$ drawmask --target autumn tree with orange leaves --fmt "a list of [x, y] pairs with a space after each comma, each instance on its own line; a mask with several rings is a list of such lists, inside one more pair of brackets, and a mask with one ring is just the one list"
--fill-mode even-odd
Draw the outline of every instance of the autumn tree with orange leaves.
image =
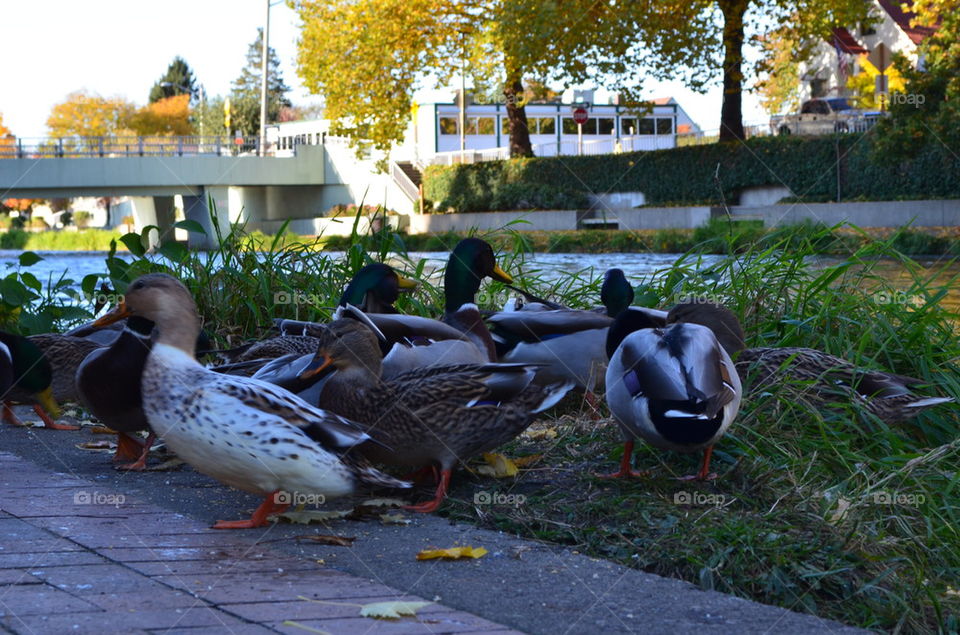
[[191, 135], [194, 131], [190, 119], [190, 111], [189, 104], [191, 96], [187, 94], [181, 94], [172, 97], [161, 99], [140, 109], [129, 118], [129, 128], [139, 135]]

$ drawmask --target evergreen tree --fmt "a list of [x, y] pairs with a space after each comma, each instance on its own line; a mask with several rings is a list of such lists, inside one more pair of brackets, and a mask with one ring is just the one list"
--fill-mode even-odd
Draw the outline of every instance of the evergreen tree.
[[[258, 29], [257, 39], [248, 47], [247, 62], [240, 75], [233, 83], [231, 97], [231, 115], [232, 127], [246, 135], [255, 135], [259, 133], [260, 123], [260, 103], [263, 33], [263, 29]], [[270, 46], [268, 50], [267, 121], [278, 121], [281, 108], [291, 106], [291, 102], [286, 97], [289, 87], [285, 85], [280, 70], [280, 61], [274, 49]]]
[[149, 103], [154, 103], [163, 99], [182, 94], [189, 93], [193, 102], [197, 93], [194, 74], [192, 70], [183, 58], [176, 56], [169, 66], [166, 72], [155, 82], [150, 91], [149, 98]]

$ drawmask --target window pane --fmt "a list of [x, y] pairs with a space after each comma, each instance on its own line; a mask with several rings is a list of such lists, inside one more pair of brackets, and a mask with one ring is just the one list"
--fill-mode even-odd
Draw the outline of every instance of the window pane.
[[655, 124], [653, 118], [646, 117], [639, 120], [638, 134], [642, 134], [645, 135], [650, 134], [654, 134]]
[[625, 136], [637, 134], [637, 119], [634, 117], [622, 117], [620, 121], [621, 121], [621, 135], [625, 135]]
[[538, 133], [541, 134], [556, 134], [556, 121], [554, 117], [548, 117], [546, 118], [539, 118], [538, 121], [539, 126]]
[[614, 118], [600, 118], [597, 120], [598, 124], [598, 134], [605, 135], [611, 135], [614, 131]]
[[511, 122], [507, 116], [500, 116], [501, 130], [501, 134], [505, 136], [509, 136], [511, 127]]
[[672, 134], [672, 119], [668, 118], [657, 118], [657, 135], [668, 135]]
[[571, 117], [562, 117], [562, 134], [578, 134], [577, 125]]
[[440, 134], [445, 135], [454, 135], [458, 134], [457, 127], [457, 119], [452, 117], [440, 117], [439, 122]]
[[480, 117], [477, 124], [478, 134], [483, 135], [495, 135], [495, 119], [492, 117]]

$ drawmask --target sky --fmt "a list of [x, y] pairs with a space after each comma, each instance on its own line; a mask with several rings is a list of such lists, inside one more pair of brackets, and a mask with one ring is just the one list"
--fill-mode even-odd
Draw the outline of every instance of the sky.
[[[146, 103], [149, 91], [177, 54], [185, 59], [209, 96], [229, 93], [231, 84], [245, 65], [248, 46], [256, 39], [256, 29], [264, 24], [267, 0], [165, 0], [159, 3], [137, 0], [0, 0], [0, 23], [3, 27], [0, 67], [0, 108], [5, 125], [20, 138], [40, 138], [47, 134], [45, 122], [53, 106], [62, 102], [69, 93], [82, 89], [108, 97], [121, 96], [141, 106]], [[320, 98], [307, 93], [296, 74], [296, 43], [299, 31], [297, 14], [283, 2], [272, 1], [269, 41], [280, 57], [283, 80], [293, 89], [288, 96], [296, 106], [320, 102]], [[717, 84], [705, 95], [692, 92], [678, 82], [650, 83], [647, 97], [674, 96], [693, 119], [706, 131], [718, 128], [722, 92]], [[758, 122], [766, 119], [755, 97], [745, 94], [744, 122]]]

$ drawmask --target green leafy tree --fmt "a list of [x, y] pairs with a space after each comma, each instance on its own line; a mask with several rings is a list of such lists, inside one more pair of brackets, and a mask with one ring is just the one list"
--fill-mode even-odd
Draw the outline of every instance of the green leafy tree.
[[946, 160], [952, 160], [960, 150], [960, 0], [917, 0], [911, 7], [915, 15], [914, 24], [936, 28], [936, 32], [922, 42], [920, 50], [925, 62], [922, 70], [915, 69], [903, 59], [895, 63], [905, 82], [902, 93], [891, 93], [890, 116], [879, 123], [876, 130], [874, 150], [878, 160], [910, 159], [926, 147], [940, 148]]
[[184, 59], [176, 56], [164, 74], [155, 82], [150, 91], [149, 100], [151, 104], [177, 95], [190, 94], [192, 100], [198, 95], [194, 74], [192, 70]]
[[[257, 39], [248, 47], [246, 66], [242, 70], [240, 76], [233, 82], [231, 96], [231, 126], [246, 135], [258, 134], [260, 126], [260, 112], [263, 38], [263, 29], [258, 29]], [[268, 47], [267, 116], [268, 121], [277, 121], [282, 108], [292, 106], [286, 95], [290, 90], [284, 83], [280, 69], [280, 62], [273, 47]]]
[[[401, 139], [408, 125], [414, 91], [435, 81], [444, 86], [454, 85], [463, 62], [476, 90], [505, 103], [509, 126], [511, 156], [530, 156], [532, 152], [526, 118], [524, 77], [536, 77], [541, 81], [574, 81], [591, 76], [591, 71], [624, 71], [630, 62], [623, 55], [634, 40], [631, 22], [622, 20], [626, 4], [576, 0], [301, 0], [295, 3], [303, 24], [298, 53], [298, 72], [310, 90], [325, 97], [327, 117], [333, 122], [333, 132], [369, 142], [383, 151]], [[590, 45], [601, 38], [606, 42], [601, 48]]]
[[[792, 55], [781, 55], [786, 60], [800, 59], [805, 47], [828, 36], [833, 28], [867, 21], [870, 3], [859, 0], [838, 0], [828, 3], [812, 0], [701, 0], [679, 4], [669, 0], [654, 0], [643, 3], [631, 3], [632, 21], [641, 28], [639, 40], [647, 47], [637, 60], [650, 69], [652, 75], [661, 79], [675, 79], [679, 69], [685, 69], [683, 80], [693, 89], [702, 90], [716, 78], [716, 70], [720, 69], [723, 90], [719, 141], [729, 141], [743, 138], [742, 97], [745, 89], [744, 46], [747, 41], [761, 36], [760, 25], [777, 24], [774, 36], [789, 45]], [[788, 92], [781, 91], [782, 98], [789, 100]]]

